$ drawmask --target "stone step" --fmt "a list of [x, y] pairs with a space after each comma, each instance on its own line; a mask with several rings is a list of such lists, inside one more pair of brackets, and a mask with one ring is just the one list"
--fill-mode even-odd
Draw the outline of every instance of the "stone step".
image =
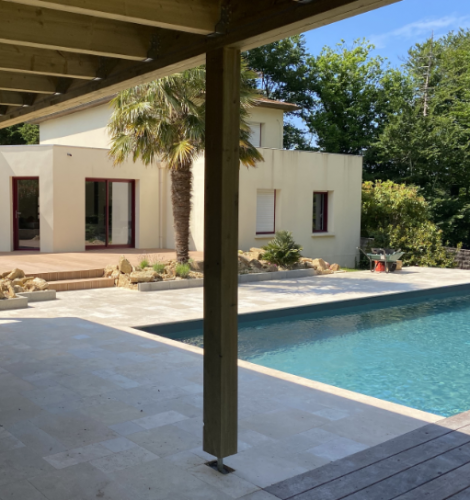
[[94, 269], [83, 270], [67, 271], [54, 271], [42, 273], [27, 274], [27, 276], [32, 276], [41, 278], [49, 282], [53, 282], [67, 280], [77, 280], [97, 278], [102, 278], [104, 273], [104, 268], [96, 268]]
[[114, 287], [114, 278], [94, 277], [95, 278], [75, 279], [52, 281], [49, 282], [49, 289], [54, 290], [58, 292], [66, 291], [85, 290], [89, 289], [108, 288]]

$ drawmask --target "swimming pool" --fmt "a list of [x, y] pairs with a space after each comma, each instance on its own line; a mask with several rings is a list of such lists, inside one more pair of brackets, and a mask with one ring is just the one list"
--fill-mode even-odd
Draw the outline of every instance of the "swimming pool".
[[[241, 322], [239, 326], [239, 358], [260, 365], [421, 410], [447, 417], [470, 409], [470, 294], [468, 288], [464, 296], [445, 295], [404, 300], [386, 308], [379, 304], [341, 309], [339, 313], [302, 313], [283, 317]], [[201, 327], [191, 330], [163, 335], [199, 347], [204, 346]]]

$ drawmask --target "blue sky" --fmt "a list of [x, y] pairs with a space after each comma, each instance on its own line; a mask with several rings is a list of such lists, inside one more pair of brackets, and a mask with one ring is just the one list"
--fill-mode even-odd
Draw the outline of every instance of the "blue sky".
[[436, 37], [442, 36], [452, 30], [456, 30], [460, 27], [465, 28], [470, 28], [470, 0], [404, 0], [395, 4], [305, 33], [308, 50], [312, 55], [318, 54], [324, 45], [333, 46], [343, 38], [349, 46], [357, 38], [365, 38], [371, 41], [377, 48], [376, 53], [388, 58], [393, 65], [400, 65], [407, 54], [409, 47], [430, 37], [433, 31]]

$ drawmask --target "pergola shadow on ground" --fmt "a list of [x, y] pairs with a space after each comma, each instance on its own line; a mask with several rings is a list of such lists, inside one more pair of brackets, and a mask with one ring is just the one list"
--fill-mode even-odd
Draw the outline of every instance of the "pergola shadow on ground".
[[123, 500], [156, 498], [163, 500], [225, 499], [236, 498], [263, 500], [275, 497], [262, 489], [313, 470], [439, 420], [439, 417], [308, 381], [243, 362], [239, 365], [238, 427], [238, 454], [227, 458], [225, 463], [236, 471], [223, 476], [204, 464], [213, 458], [202, 449], [203, 362], [201, 350], [127, 328], [120, 329], [74, 317], [24, 318], [19, 313], [15, 317], [1, 315], [0, 323], [0, 498], [61, 500], [65, 498]]

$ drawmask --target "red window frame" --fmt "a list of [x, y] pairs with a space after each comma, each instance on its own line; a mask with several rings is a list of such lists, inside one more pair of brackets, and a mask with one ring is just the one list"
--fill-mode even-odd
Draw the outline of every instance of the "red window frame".
[[40, 182], [40, 178], [37, 176], [21, 176], [17, 177], [12, 177], [12, 205], [13, 211], [12, 215], [13, 219], [13, 251], [40, 251], [40, 248], [21, 248], [19, 244], [19, 238], [18, 217], [17, 217], [19, 201], [18, 194], [18, 180], [38, 180], [38, 184]]
[[[312, 233], [321, 233], [328, 232], [328, 192], [324, 191], [317, 191], [313, 193], [312, 219]], [[322, 212], [323, 225], [322, 229], [316, 229], [314, 225], [315, 224], [315, 220], [313, 211], [315, 206], [315, 195], [319, 194], [323, 195]]]
[[277, 191], [278, 190], [274, 189], [274, 205], [273, 203], [274, 209], [273, 225], [273, 229], [272, 231], [260, 232], [256, 231], [256, 235], [271, 235], [275, 234], [276, 230], [276, 199]]
[[[85, 182], [106, 182], [106, 228], [106, 244], [98, 246], [85, 246], [85, 250], [98, 250], [106, 248], [135, 248], [135, 223], [136, 225], [135, 216], [135, 180], [129, 179], [117, 179], [95, 178], [86, 178]], [[108, 245], [109, 237], [109, 184], [112, 182], [119, 182], [131, 184], [131, 195], [132, 199], [131, 206], [132, 223], [131, 234], [131, 243], [126, 245]]]

